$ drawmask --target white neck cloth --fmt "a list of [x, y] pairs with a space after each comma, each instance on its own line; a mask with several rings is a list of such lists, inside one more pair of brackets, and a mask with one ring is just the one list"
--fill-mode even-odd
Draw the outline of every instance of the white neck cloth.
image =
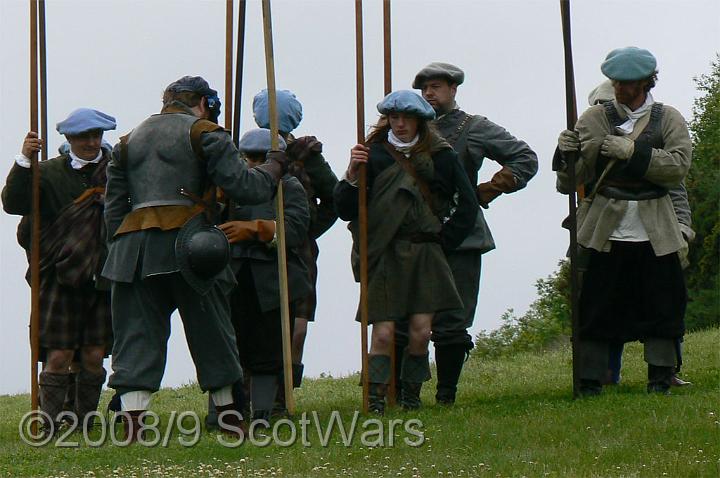
[[626, 134], [632, 133], [635, 125], [638, 120], [650, 111], [654, 103], [654, 100], [650, 92], [648, 92], [644, 104], [634, 111], [631, 111], [630, 108], [623, 104], [619, 105], [627, 115], [627, 120], [616, 128]]
[[391, 129], [388, 132], [388, 142], [397, 150], [403, 154], [407, 157], [411, 156], [410, 155], [410, 151], [412, 147], [416, 145], [419, 140], [419, 134], [416, 134], [414, 138], [409, 142], [404, 142], [395, 136]]
[[78, 157], [72, 150], [69, 151], [69, 155], [71, 159], [71, 167], [76, 170], [81, 168], [89, 164], [98, 163], [102, 159], [103, 153], [102, 148], [99, 152], [96, 158], [92, 160], [84, 160]]

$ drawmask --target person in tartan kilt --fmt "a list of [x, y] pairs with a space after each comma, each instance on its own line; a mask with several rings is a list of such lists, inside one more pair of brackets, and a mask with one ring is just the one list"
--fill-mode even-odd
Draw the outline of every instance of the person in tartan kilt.
[[[66, 153], [40, 164], [40, 210], [41, 218], [40, 259], [40, 333], [41, 359], [45, 364], [39, 378], [41, 408], [53, 421], [57, 420], [72, 384], [70, 377], [70, 367], [74, 359], [80, 363], [75, 376], [73, 410], [82, 426], [91, 426], [93, 417], [87, 414], [96, 410], [106, 374], [102, 361], [111, 351], [112, 335], [109, 286], [98, 276], [106, 255], [103, 215], [106, 177], [105, 171], [110, 151], [102, 146], [103, 132], [117, 127], [114, 118], [97, 110], [82, 108], [73, 112], [63, 121], [57, 124], [57, 131], [65, 136], [70, 146]], [[21, 245], [29, 251], [32, 198], [30, 159], [42, 149], [44, 141], [32, 130], [25, 136], [21, 154], [17, 155], [2, 192], [3, 207], [6, 213], [24, 216], [18, 235]], [[54, 424], [46, 423], [47, 430], [51, 431]]]

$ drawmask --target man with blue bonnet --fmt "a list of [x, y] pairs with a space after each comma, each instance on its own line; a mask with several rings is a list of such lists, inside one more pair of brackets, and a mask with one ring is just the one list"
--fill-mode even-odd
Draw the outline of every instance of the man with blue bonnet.
[[[689, 244], [693, 241], [696, 234], [692, 227], [692, 219], [687, 190], [684, 183], [680, 183], [677, 187], [669, 189], [668, 193], [671, 199], [683, 238], [684, 245], [678, 252], [682, 268], [685, 269], [689, 264], [688, 258]], [[621, 375], [622, 355], [624, 347], [624, 343], [617, 343], [609, 345], [609, 355], [608, 359], [609, 365], [607, 378], [603, 381], [604, 385], [620, 383]], [[615, 97], [615, 93], [612, 80], [607, 79], [590, 92], [588, 100], [590, 106], [607, 102], [612, 102]], [[679, 377], [682, 361], [682, 339], [675, 342], [678, 363], [670, 385], [679, 387], [693, 384]]]
[[[441, 135], [456, 151], [471, 183], [475, 188], [479, 205], [485, 209], [500, 196], [522, 190], [538, 170], [537, 154], [523, 141], [518, 139], [503, 128], [481, 115], [472, 115], [460, 109], [455, 99], [458, 87], [464, 83], [465, 75], [461, 69], [449, 63], [434, 62], [421, 69], [415, 76], [412, 87], [421, 90], [423, 96], [433, 107], [437, 115], [433, 123]], [[455, 282], [463, 302], [463, 307], [437, 314], [433, 322], [432, 339], [434, 345], [438, 379], [436, 399], [439, 404], [452, 405], [455, 401], [458, 382], [466, 356], [473, 347], [472, 337], [468, 332], [474, 321], [477, 304], [481, 271], [482, 255], [496, 247], [481, 208], [477, 208], [474, 230], [460, 246], [447, 252], [448, 261], [452, 270]], [[501, 168], [489, 181], [478, 184], [478, 173], [486, 157], [500, 164]]]
[[241, 435], [246, 425], [237, 411], [243, 408], [244, 397], [233, 394], [234, 385], [242, 379], [235, 336], [230, 317], [228, 295], [236, 283], [229, 265], [230, 250], [225, 235], [213, 225], [218, 222], [216, 191], [219, 186], [227, 197], [241, 204], [264, 203], [272, 198], [277, 182], [287, 170], [284, 152], [269, 152], [265, 163], [251, 170], [241, 161], [229, 133], [215, 123], [221, 110], [217, 92], [201, 77], [186, 76], [170, 84], [164, 91], [162, 112], [151, 116], [122, 138], [113, 151], [108, 170], [105, 216], [110, 251], [102, 274], [112, 281], [112, 307], [114, 322], [113, 372], [109, 384], [120, 395], [121, 408], [126, 413], [125, 436], [132, 441], [140, 438], [140, 428], [152, 394], [160, 387], [165, 366], [172, 311], [179, 310], [201, 390], [209, 392], [219, 413], [221, 430], [230, 434]]
[[366, 163], [368, 198], [367, 210], [368, 216], [368, 287], [367, 296], [368, 322], [373, 325], [368, 356], [369, 410], [379, 414], [384, 413], [386, 393], [391, 374], [391, 354], [396, 326], [407, 323], [407, 346], [397, 355], [403, 359], [399, 367], [401, 407], [414, 410], [421, 406], [420, 394], [423, 383], [430, 379], [428, 348], [433, 320], [438, 313], [463, 307], [445, 253], [459, 246], [473, 229], [478, 205], [477, 198], [455, 151], [429, 126], [436, 114], [429, 103], [414, 91], [400, 90], [388, 94], [377, 106], [381, 116], [369, 135], [365, 145], [359, 144], [352, 147], [349, 168], [335, 189], [335, 203], [340, 218], [351, 221], [349, 228], [353, 234], [353, 249], [351, 259], [355, 278], [359, 283], [358, 174], [359, 166]]
[[[655, 101], [651, 92], [657, 81], [656, 58], [647, 50], [635, 47], [612, 50], [601, 65], [601, 72], [612, 81], [614, 100], [590, 107], [578, 120], [574, 129], [561, 132], [553, 162], [559, 192], [565, 194], [583, 184], [589, 197], [578, 210], [577, 243], [588, 250], [589, 260], [583, 279], [579, 303], [580, 329], [580, 392], [584, 395], [598, 395], [608, 369], [608, 345], [639, 340], [644, 341], [644, 358], [648, 365], [647, 392], [668, 393], [677, 364], [676, 343], [685, 334], [684, 318], [687, 296], [679, 253], [685, 244], [670, 192], [682, 184], [691, 163], [692, 145], [685, 119], [676, 109]], [[566, 170], [568, 158], [576, 158], [576, 184], [569, 184]]]
[[[241, 363], [249, 389], [253, 420], [269, 421], [278, 390], [282, 387], [283, 356], [278, 267], [277, 243], [275, 239], [276, 218], [274, 201], [251, 205], [230, 201], [226, 222], [219, 226], [227, 236], [232, 248], [232, 267], [238, 284], [231, 294], [231, 309]], [[307, 296], [311, 288], [307, 268], [298, 252], [307, 240], [310, 221], [310, 215], [305, 192], [299, 180], [288, 172], [282, 179], [283, 188], [288, 290], [290, 317], [296, 317], [297, 304]], [[267, 152], [271, 149], [271, 130], [260, 128], [246, 132], [239, 142], [239, 148], [250, 169], [263, 164]], [[279, 149], [284, 151], [286, 144], [281, 136]]]
[[[92, 426], [92, 416], [85, 420], [89, 413], [96, 410], [106, 374], [102, 359], [109, 354], [112, 346], [109, 284], [99, 276], [106, 256], [105, 233], [103, 217], [106, 170], [111, 151], [103, 146], [103, 132], [117, 128], [113, 117], [94, 109], [79, 108], [56, 126], [57, 131], [65, 136], [69, 144], [68, 150], [57, 157], [40, 163], [40, 212], [41, 216], [40, 261], [40, 335], [41, 359], [45, 364], [39, 378], [41, 409], [56, 423], [67, 395], [73, 395], [73, 409], [81, 426]], [[17, 155], [2, 192], [3, 207], [7, 213], [24, 216], [18, 231], [18, 241], [27, 252], [30, 248], [31, 236], [32, 172], [29, 160], [44, 147], [44, 140], [31, 130], [24, 139], [21, 154]], [[74, 359], [81, 363], [72, 382], [70, 375], [70, 366]], [[46, 432], [51, 433], [55, 424], [46, 423]]]
[[[317, 288], [319, 247], [317, 241], [337, 220], [333, 202], [333, 191], [338, 180], [322, 154], [322, 143], [314, 136], [293, 137], [292, 133], [299, 125], [302, 120], [302, 105], [294, 93], [288, 90], [277, 90], [277, 110], [280, 134], [287, 143], [287, 154], [290, 161], [289, 172], [299, 180], [305, 190], [310, 212], [310, 224], [305, 242], [297, 250], [307, 267], [312, 288], [305, 297], [296, 303], [292, 344], [293, 382], [295, 387], [300, 387], [304, 368], [302, 361], [308, 323], [314, 322], [317, 302]], [[260, 128], [269, 128], [269, 114], [267, 90], [263, 90], [254, 97], [253, 110], [255, 121]], [[280, 389], [277, 411], [282, 413], [284, 409], [283, 389]]]

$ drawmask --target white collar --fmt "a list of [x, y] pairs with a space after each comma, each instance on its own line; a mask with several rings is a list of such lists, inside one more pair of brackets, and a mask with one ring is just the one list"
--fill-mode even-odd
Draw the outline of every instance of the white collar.
[[416, 145], [419, 140], [419, 134], [416, 134], [414, 138], [409, 142], [404, 142], [395, 136], [391, 128], [388, 132], [388, 142], [397, 150], [402, 153], [407, 157], [409, 157], [411, 148]]
[[637, 121], [648, 113], [651, 109], [654, 103], [655, 103], [651, 93], [647, 92], [646, 99], [642, 106], [633, 111], [626, 105], [618, 103], [627, 116], [627, 120], [616, 128], [627, 134], [631, 134]]
[[102, 159], [103, 155], [103, 150], [101, 149], [98, 154], [96, 158], [92, 160], [84, 160], [80, 158], [70, 149], [69, 154], [71, 161], [71, 167], [76, 170], [81, 168], [89, 164], [97, 163]]

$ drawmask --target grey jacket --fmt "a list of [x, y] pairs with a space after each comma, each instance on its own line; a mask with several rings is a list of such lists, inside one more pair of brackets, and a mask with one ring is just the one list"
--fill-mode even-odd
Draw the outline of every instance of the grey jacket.
[[[631, 160], [644, 168], [642, 178], [670, 190], [680, 188], [690, 166], [692, 153], [692, 144], [685, 120], [677, 110], [664, 104], [661, 126], [664, 145], [662, 149], [655, 148], [646, 153], [643, 148], [637, 147]], [[564, 164], [557, 164], [557, 190], [565, 194], [579, 185], [593, 182], [596, 178], [596, 163], [601, 145], [606, 135], [615, 133], [607, 118], [602, 104], [591, 107], [579, 118], [575, 128], [580, 136], [581, 147], [580, 156], [576, 164], [576, 185], [570, 185]], [[655, 199], [639, 201], [638, 210], [656, 256], [661, 256], [678, 251], [684, 244], [671, 194]], [[607, 252], [611, 247], [610, 236], [624, 215], [629, 201], [609, 198], [598, 194], [593, 201], [582, 221], [578, 222], [578, 243], [585, 247]], [[627, 116], [614, 99], [616, 108], [622, 118]]]
[[[120, 148], [117, 144], [107, 170], [108, 177], [105, 202], [105, 218], [109, 239], [109, 254], [102, 273], [104, 277], [117, 282], [129, 282], [154, 275], [171, 273], [180, 270], [176, 261], [174, 244], [179, 229], [163, 230], [156, 228], [134, 231], [114, 237], [115, 232], [131, 209], [132, 200], [130, 193], [133, 181], [138, 180], [127, 173], [120, 154]], [[206, 181], [222, 188], [228, 197], [244, 204], [256, 204], [270, 200], [275, 189], [275, 182], [271, 175], [258, 169], [250, 170], [240, 156], [228, 133], [224, 129], [202, 134], [195, 153], [198, 161], [205, 162], [204, 171], [207, 176]], [[177, 131], [178, 141], [183, 141], [190, 131]], [[229, 267], [221, 279], [232, 279]], [[161, 183], [163, 177], [152, 178]]]
[[[509, 193], [522, 189], [538, 171], [538, 161], [536, 153], [523, 141], [516, 138], [505, 129], [482, 116], [467, 114], [456, 106], [453, 110], [437, 118], [434, 123], [441, 136], [453, 146], [472, 184], [477, 185], [479, 171], [486, 157], [502, 165], [502, 170], [496, 174], [490, 182], [486, 183], [497, 190], [498, 194]], [[484, 252], [494, 249], [495, 245], [482, 213], [482, 209], [478, 208], [475, 229], [457, 250], [480, 249]], [[503, 176], [510, 179], [499, 186], [494, 185]]]
[[[306, 241], [310, 222], [310, 214], [305, 191], [297, 178], [286, 175], [283, 179], [283, 189], [288, 286], [289, 298], [291, 302], [307, 295], [311, 290], [307, 268], [295, 251]], [[259, 241], [240, 241], [232, 245], [232, 268], [237, 271], [245, 264], [249, 263], [257, 292], [259, 304], [264, 312], [280, 308], [277, 249]], [[256, 205], [240, 205], [232, 202], [229, 212], [229, 221], [276, 220], [275, 199]]]

